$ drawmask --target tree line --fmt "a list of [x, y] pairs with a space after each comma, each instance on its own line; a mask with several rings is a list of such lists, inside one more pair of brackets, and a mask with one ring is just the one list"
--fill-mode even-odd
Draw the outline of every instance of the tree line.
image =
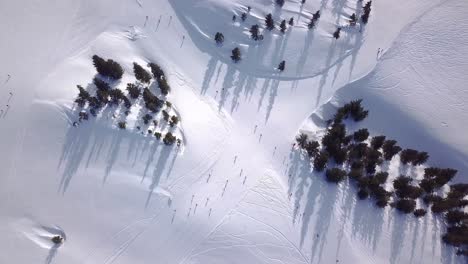
[[423, 217], [426, 213], [426, 208], [417, 208], [416, 199], [422, 199], [423, 203], [435, 214], [443, 214], [448, 227], [442, 238], [445, 243], [461, 248], [456, 252], [467, 256], [468, 238], [468, 214], [463, 210], [468, 204], [468, 184], [462, 183], [449, 185], [449, 193], [441, 195], [441, 188], [447, 185], [457, 175], [457, 170], [450, 168], [428, 167], [424, 168], [424, 177], [420, 181], [404, 174], [397, 177], [392, 181], [393, 191], [388, 191], [383, 187], [387, 182], [389, 174], [384, 171], [377, 172], [377, 166], [382, 165], [384, 161], [391, 161], [398, 153], [401, 164], [409, 166], [420, 166], [425, 164], [429, 158], [429, 153], [408, 148], [404, 149], [397, 145], [397, 141], [390, 139], [383, 135], [371, 137], [368, 129], [363, 128], [349, 134], [346, 128], [345, 120], [350, 119], [356, 122], [364, 120], [370, 112], [362, 107], [362, 100], [354, 100], [338, 108], [333, 118], [327, 121], [328, 126], [325, 134], [320, 141], [310, 140], [306, 134], [302, 133], [296, 137], [297, 145], [310, 159], [316, 172], [325, 171], [325, 178], [328, 182], [339, 183], [347, 178], [356, 184], [358, 198], [362, 200], [372, 198], [378, 207], [383, 208], [388, 205], [405, 214], [413, 213], [415, 217]]
[[[93, 116], [97, 116], [98, 112], [106, 106], [118, 105], [122, 102], [126, 108], [125, 115], [129, 115], [132, 102], [141, 96], [145, 105], [146, 109], [153, 113], [162, 112], [163, 119], [172, 127], [177, 126], [180, 120], [179, 116], [169, 114], [166, 110], [162, 110], [163, 107], [171, 108], [172, 104], [163, 97], [169, 94], [171, 89], [164, 72], [160, 66], [152, 62], [147, 65], [152, 73], [134, 61], [133, 66], [133, 71], [137, 82], [133, 83], [128, 83], [126, 87], [127, 95], [117, 88], [113, 89], [109, 84], [122, 78], [124, 71], [120, 64], [115, 61], [110, 59], [106, 60], [95, 54], [92, 58], [93, 64], [97, 71], [98, 75], [94, 77], [93, 83], [96, 88], [95, 96], [78, 84], [78, 95], [75, 101], [80, 108], [84, 108], [88, 105], [89, 113]], [[155, 132], [154, 135], [158, 140], [162, 137], [163, 141], [166, 145], [181, 144], [181, 140], [176, 138], [171, 132], [166, 133], [163, 138], [160, 132]], [[147, 114], [143, 116], [143, 124], [149, 124], [151, 120], [155, 126], [159, 123], [152, 115]], [[153, 79], [155, 80], [160, 90], [162, 96], [159, 97], [149, 88]], [[85, 109], [79, 112], [79, 121], [88, 120], [89, 116]], [[121, 121], [116, 125], [121, 129], [126, 129], [126, 121]], [[148, 130], [148, 133], [153, 134], [153, 131]]]

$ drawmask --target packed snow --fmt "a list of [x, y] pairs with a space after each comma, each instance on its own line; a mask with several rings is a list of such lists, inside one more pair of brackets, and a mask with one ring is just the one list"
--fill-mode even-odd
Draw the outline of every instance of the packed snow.
[[[178, 263], [182, 264], [217, 263], [466, 263], [466, 258], [455, 255], [456, 248], [444, 244], [440, 238], [446, 228], [441, 218], [429, 214], [421, 218], [404, 215], [389, 207], [380, 210], [372, 202], [358, 200], [355, 187], [346, 181], [338, 185], [327, 183], [322, 174], [313, 171], [304, 156], [291, 147], [299, 131], [318, 137], [338, 106], [360, 97], [370, 116], [354, 128], [366, 127], [374, 135], [385, 134], [402, 145], [430, 153], [429, 165], [456, 168], [459, 172], [454, 182], [467, 182], [468, 164], [468, 92], [466, 88], [468, 64], [468, 2], [452, 0], [423, 1], [419, 0], [373, 1], [369, 23], [365, 26], [345, 27], [337, 40], [332, 35], [337, 26], [346, 26], [351, 13], [361, 14], [363, 2], [356, 0], [307, 0], [303, 6], [300, 0], [287, 0], [281, 9], [271, 0], [63, 0], [59, 1], [0, 1], [0, 28], [4, 37], [0, 44], [0, 147], [0, 247], [0, 263]], [[78, 117], [76, 85], [89, 86], [96, 73], [91, 58], [94, 54], [117, 61], [126, 71], [116, 87], [124, 90], [128, 82], [134, 82], [133, 61], [143, 65], [153, 61], [163, 67], [172, 89], [167, 99], [173, 104], [172, 113], [181, 116], [176, 135], [184, 140], [182, 146], [166, 146], [150, 135], [143, 135], [135, 129], [141, 105], [134, 105], [128, 119], [130, 129], [119, 130], [111, 112], [73, 126]], [[278, 26], [280, 20], [294, 18], [295, 24], [283, 34], [277, 29], [270, 32], [264, 28], [264, 16], [271, 12]], [[260, 25], [264, 39], [256, 42], [250, 38], [249, 29], [254, 23]], [[307, 23], [318, 9], [322, 14], [314, 29], [308, 30]], [[236, 64], [229, 58], [234, 47], [241, 48], [242, 60]], [[225, 43], [218, 46], [213, 39], [216, 32], [224, 33]], [[392, 177], [397, 177], [400, 169], [396, 160], [389, 167]], [[287, 61], [284, 73], [275, 69], [281, 60]], [[64, 242], [56, 245], [50, 241], [53, 236], [61, 236]], [[239, 17], [252, 6], [245, 22]]]

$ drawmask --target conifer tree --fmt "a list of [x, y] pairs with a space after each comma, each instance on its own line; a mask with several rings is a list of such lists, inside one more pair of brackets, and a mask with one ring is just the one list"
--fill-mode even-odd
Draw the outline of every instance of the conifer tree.
[[287, 29], [286, 24], [286, 20], [282, 20], [281, 24], [280, 25], [280, 31], [283, 33], [285, 33], [286, 29]]
[[241, 53], [239, 48], [237, 47], [232, 50], [232, 52], [231, 59], [236, 63], [240, 61], [241, 59]]
[[280, 6], [281, 7], [284, 5], [285, 1], [286, 0], [276, 0], [276, 4]]
[[291, 26], [294, 26], [294, 19], [292, 16], [289, 20], [288, 24]]
[[259, 40], [259, 26], [257, 25], [252, 25], [249, 31], [251, 34], [252, 39], [256, 40], [255, 41]]
[[222, 44], [224, 41], [224, 35], [222, 33], [218, 32], [215, 35], [215, 40], [217, 44]]
[[273, 30], [275, 26], [274, 25], [274, 21], [272, 17], [272, 14], [271, 13], [269, 14], [265, 17], [266, 28], [271, 31], [272, 30]]
[[340, 33], [341, 29], [339, 26], [336, 31], [333, 33], [333, 37], [336, 39], [338, 39], [340, 37]]
[[285, 62], [283, 59], [283, 62], [282, 60], [278, 66], [278, 71], [279, 69], [282, 73], [285, 69]]
[[356, 25], [357, 19], [356, 15], [354, 12], [350, 17], [350, 21], [349, 21], [351, 26], [352, 26]]
[[106, 61], [102, 58], [96, 55], [93, 55], [92, 60], [93, 60], [93, 64], [95, 67], [98, 73], [102, 75], [116, 80], [121, 78], [123, 74], [123, 70], [121, 66], [116, 62], [110, 59]]
[[149, 83], [151, 80], [151, 76], [143, 67], [138, 64], [134, 62], [133, 64], [134, 74], [137, 80], [143, 83]]
[[247, 17], [247, 13], [243, 12], [245, 13], [242, 13], [241, 18], [242, 21], [245, 21]]

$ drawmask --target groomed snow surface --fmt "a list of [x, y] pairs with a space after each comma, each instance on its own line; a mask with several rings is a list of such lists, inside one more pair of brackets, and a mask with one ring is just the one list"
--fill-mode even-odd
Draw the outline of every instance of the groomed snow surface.
[[[27, 1], [0, 1], [0, 29], [4, 36], [0, 44], [0, 147], [0, 263], [178, 263], [183, 264], [276, 263], [466, 263], [462, 257], [455, 256], [455, 248], [444, 245], [440, 239], [446, 228], [441, 218], [429, 214], [419, 219], [401, 214], [390, 208], [378, 209], [370, 201], [358, 201], [355, 187], [346, 181], [338, 185], [326, 183], [322, 174], [314, 172], [303, 156], [290, 147], [299, 131], [316, 137], [323, 132], [323, 121], [330, 118], [337, 106], [362, 97], [364, 106], [370, 110], [369, 117], [355, 128], [367, 127], [373, 136], [383, 134], [398, 141], [400, 146], [430, 152], [429, 165], [459, 169], [455, 182], [466, 182], [468, 170], [468, 91], [466, 87], [468, 64], [468, 2], [452, 0], [436, 1], [413, 0], [373, 1], [369, 24], [361, 29], [345, 28], [337, 41], [331, 35], [338, 25], [346, 25], [350, 14], [363, 12], [358, 0], [308, 0], [304, 6], [297, 0], [287, 0], [282, 9], [269, 0], [84, 0]], [[182, 119], [178, 129], [184, 140], [183, 148], [169, 147], [133, 129], [119, 130], [110, 114], [92, 118], [76, 127], [71, 124], [78, 119], [75, 100], [77, 93], [76, 85], [88, 86], [96, 73], [90, 58], [95, 54], [118, 61], [126, 72], [117, 87], [124, 90], [127, 82], [134, 82], [132, 63], [156, 62], [164, 68], [172, 89], [169, 99]], [[275, 20], [294, 18], [296, 24], [283, 35], [278, 29], [263, 32], [265, 39], [258, 43], [249, 38], [248, 28], [256, 23], [264, 28], [264, 16], [271, 12]], [[229, 57], [234, 46], [241, 48], [243, 59], [234, 65]], [[322, 14], [315, 29], [308, 30], [306, 24], [318, 9]], [[396, 157], [388, 166], [392, 178], [398, 175], [402, 169]], [[215, 46], [213, 35], [222, 31], [226, 40], [223, 46]], [[274, 69], [281, 60], [286, 60], [286, 70], [281, 74]], [[55, 246], [49, 239], [60, 234], [66, 241]], [[244, 23], [239, 19], [248, 6], [253, 8]], [[420, 167], [412, 171], [416, 177], [424, 169]], [[237, 14], [237, 22], [232, 22], [232, 14]], [[133, 114], [129, 121], [138, 122]]]

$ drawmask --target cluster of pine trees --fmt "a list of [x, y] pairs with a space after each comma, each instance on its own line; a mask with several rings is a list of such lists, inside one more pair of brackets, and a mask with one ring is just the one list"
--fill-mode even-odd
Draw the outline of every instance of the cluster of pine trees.
[[[128, 83], [126, 89], [128, 93], [125, 95], [119, 88], [112, 89], [108, 81], [98, 76], [94, 77], [93, 83], [96, 88], [96, 93], [93, 97], [86, 89], [79, 85], [77, 87], [79, 91], [78, 95], [75, 101], [79, 107], [84, 108], [88, 105], [90, 115], [97, 116], [98, 111], [107, 105], [111, 106], [123, 103], [127, 109], [131, 108], [132, 103], [129, 97], [134, 100], [142, 96], [146, 108], [151, 112], [156, 113], [160, 111], [165, 104], [169, 108], [173, 105], [169, 102], [159, 98], [149, 89], [150, 84], [152, 79], [155, 79], [163, 95], [167, 95], [170, 90], [165, 74], [161, 67], [154, 63], [149, 63], [148, 66], [151, 70], [151, 73], [137, 63], [133, 63], [134, 75], [138, 82], [136, 83]], [[114, 80], [120, 79], [123, 74], [123, 69], [118, 63], [110, 59], [106, 60], [96, 55], [91, 58], [97, 71], [101, 76]], [[179, 119], [176, 115], [170, 116], [166, 110], [161, 110], [164, 118], [172, 128], [179, 123]], [[176, 138], [170, 131], [163, 138], [163, 142], [168, 145], [173, 145], [176, 141], [179, 146], [182, 140]], [[152, 120], [156, 127], [158, 121], [153, 119], [153, 115], [147, 114], [143, 116], [143, 124], [149, 124]], [[85, 110], [79, 112], [79, 121], [88, 120], [89, 116]], [[126, 121], [121, 121], [116, 125], [121, 129], [126, 129]], [[154, 135], [158, 140], [162, 137], [161, 133], [155, 131]], [[124, 114], [128, 115], [131, 111], [127, 110]], [[144, 86], [142, 93], [141, 86]]]
[[[415, 217], [423, 217], [426, 213], [426, 209], [417, 207], [416, 199], [422, 199], [425, 205], [429, 207], [434, 214], [443, 214], [449, 227], [446, 234], [442, 237], [444, 242], [461, 248], [457, 253], [466, 255], [468, 251], [468, 214], [462, 209], [468, 205], [468, 184], [458, 184], [450, 185], [450, 191], [444, 196], [438, 195], [440, 188], [446, 185], [455, 177], [457, 170], [448, 168], [427, 167], [424, 171], [424, 177], [421, 181], [402, 174], [393, 180], [393, 191], [387, 191], [384, 186], [388, 179], [388, 172], [382, 171], [377, 172], [376, 167], [385, 161], [390, 161], [396, 154], [400, 153], [400, 164], [416, 166], [423, 165], [430, 158], [428, 153], [410, 149], [402, 150], [395, 140], [390, 140], [382, 135], [369, 138], [370, 134], [366, 128], [360, 129], [348, 135], [344, 121], [349, 118], [357, 122], [365, 119], [368, 115], [368, 111], [363, 108], [361, 104], [362, 100], [354, 100], [337, 109], [333, 119], [329, 120], [327, 130], [320, 143], [314, 140], [309, 140], [307, 135], [303, 133], [297, 136], [296, 141], [299, 148], [305, 152], [312, 161], [315, 171], [325, 171], [325, 177], [328, 182], [338, 183], [344, 180], [348, 176], [350, 180], [356, 183], [358, 191], [357, 196], [362, 200], [371, 197], [377, 206], [382, 208], [389, 205], [406, 214], [413, 213]], [[327, 168], [333, 163], [340, 166]]]

